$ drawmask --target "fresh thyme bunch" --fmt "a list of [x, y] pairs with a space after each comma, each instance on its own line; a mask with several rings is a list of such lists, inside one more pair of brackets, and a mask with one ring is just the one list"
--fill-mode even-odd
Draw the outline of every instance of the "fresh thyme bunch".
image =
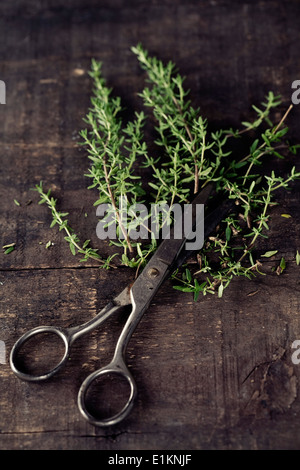
[[[150, 57], [140, 43], [132, 49], [147, 77], [148, 86], [140, 93], [144, 105], [152, 110], [156, 125], [158, 156], [150, 155], [143, 133], [146, 120], [145, 112], [135, 113], [135, 119], [124, 124], [121, 118], [121, 99], [113, 95], [102, 76], [101, 63], [93, 59], [90, 74], [95, 86], [90, 109], [84, 120], [89, 127], [79, 132], [91, 163], [87, 175], [91, 180], [90, 189], [97, 190], [99, 195], [94, 205], [108, 203], [113, 220], [117, 225], [117, 239], [109, 242], [122, 249], [121, 260], [124, 265], [137, 268], [144, 265], [148, 256], [156, 250], [156, 240], [149, 234], [149, 243], [144, 243], [130, 240], [130, 226], [136, 226], [137, 212], [130, 213], [124, 223], [122, 202], [132, 205], [145, 202], [146, 196], [156, 203], [167, 203], [170, 208], [175, 203], [186, 203], [209, 182], [214, 182], [217, 194], [224, 198], [234, 199], [238, 210], [231, 212], [205, 244], [198, 256], [198, 264], [196, 269], [187, 266], [181, 271], [173, 274], [174, 288], [182, 291], [193, 292], [195, 301], [200, 294], [216, 293], [220, 296], [236, 274], [251, 277], [261, 264], [253, 259], [253, 248], [258, 237], [266, 236], [264, 232], [268, 230], [269, 210], [275, 190], [288, 187], [291, 182], [300, 178], [300, 173], [292, 167], [289, 174], [284, 177], [265, 173], [263, 159], [282, 158], [286, 151], [295, 154], [298, 146], [292, 146], [284, 140], [288, 130], [284, 123], [290, 111], [291, 105], [278, 124], [273, 124], [271, 114], [281, 103], [280, 98], [269, 92], [260, 107], [252, 106], [256, 116], [253, 122], [243, 122], [243, 130], [223, 129], [210, 131], [207, 119], [201, 116], [199, 108], [193, 108], [183, 85], [184, 80], [172, 62], [166, 64], [154, 57]], [[56, 214], [54, 199], [38, 185], [36, 189], [51, 209], [55, 221], [64, 229], [68, 228], [67, 239], [73, 253], [86, 251], [84, 259], [100, 256], [88, 246], [88, 240], [81, 248], [75, 235], [63, 220], [63, 214]], [[253, 133], [254, 137], [245, 154], [238, 158], [234, 157], [231, 143], [246, 133]], [[146, 194], [140, 177], [136, 173], [137, 166], [149, 169], [153, 175]], [[107, 268], [112, 258], [102, 261]]]

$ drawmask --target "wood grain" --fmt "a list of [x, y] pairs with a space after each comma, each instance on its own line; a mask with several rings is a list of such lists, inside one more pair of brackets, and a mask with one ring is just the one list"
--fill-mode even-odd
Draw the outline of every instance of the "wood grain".
[[[299, 449], [300, 400], [299, 393], [300, 366], [292, 363], [292, 342], [300, 336], [299, 271], [294, 255], [300, 248], [299, 182], [294, 184], [292, 190], [278, 194], [279, 206], [272, 208], [269, 238], [260, 240], [255, 253], [257, 257], [268, 249], [279, 249], [276, 257], [263, 262], [264, 275], [259, 275], [252, 281], [237, 277], [221, 298], [207, 296], [194, 303], [191, 297], [176, 291], [166, 282], [133, 336], [128, 349], [128, 363], [137, 381], [139, 393], [135, 408], [126, 421], [112, 428], [99, 429], [89, 425], [80, 417], [76, 403], [78, 388], [87, 374], [110, 359], [116, 338], [125, 317], [119, 313], [100, 330], [75, 345], [67, 368], [45, 385], [23, 383], [14, 377], [8, 364], [8, 354], [15, 340], [26, 330], [40, 324], [56, 324], [67, 326], [85, 321], [94, 316], [133, 276], [132, 271], [122, 268], [103, 272], [92, 261], [84, 265], [69, 252], [61, 233], [49, 228], [51, 218], [45, 207], [37, 204], [37, 194], [29, 190], [41, 180], [50, 188], [83, 240], [89, 238], [104, 256], [113, 252], [110, 246], [96, 237], [95, 193], [86, 190], [87, 156], [76, 144], [89, 103], [91, 84], [87, 73], [92, 56], [102, 61], [104, 74], [127, 108], [125, 115], [130, 118], [134, 109], [141, 109], [141, 102], [137, 95], [145, 82], [130, 48], [140, 40], [151, 54], [176, 62], [191, 91], [191, 98], [214, 125], [236, 126], [249, 116], [251, 104], [260, 102], [269, 90], [283, 95], [282, 112], [290, 103], [292, 81], [299, 78], [299, 9], [297, 1], [282, 2], [257, 0], [249, 3], [228, 0], [206, 2], [170, 0], [141, 2], [80, 0], [2, 2], [0, 9], [0, 77], [7, 85], [7, 105], [0, 105], [0, 205], [1, 244], [16, 243], [16, 249], [8, 255], [0, 255], [0, 339], [6, 345], [6, 363], [0, 365], [1, 395], [0, 449], [96, 449], [100, 450], [167, 449]], [[292, 140], [299, 136], [299, 109], [295, 106], [289, 122]], [[291, 155], [286, 162], [280, 162], [276, 168], [282, 173], [298, 162]], [[278, 265], [282, 255], [287, 260], [286, 270], [279, 276], [271, 269]], [[292, 214], [290, 219], [281, 218], [281, 213]], [[45, 246], [50, 239], [54, 244], [48, 250]]]

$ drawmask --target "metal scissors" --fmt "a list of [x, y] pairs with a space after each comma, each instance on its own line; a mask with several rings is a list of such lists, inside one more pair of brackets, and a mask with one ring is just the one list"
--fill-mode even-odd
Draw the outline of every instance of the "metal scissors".
[[[117, 341], [112, 360], [108, 365], [92, 373], [83, 381], [78, 394], [78, 406], [81, 414], [91, 424], [97, 426], [109, 426], [114, 425], [124, 419], [131, 412], [137, 393], [136, 383], [125, 362], [126, 348], [131, 337], [142, 317], [164, 280], [169, 276], [191, 256], [191, 251], [185, 250], [186, 236], [180, 239], [170, 238], [162, 241], [155, 253], [133, 284], [125, 289], [117, 296], [92, 319], [84, 324], [69, 328], [65, 328], [50, 326], [39, 326], [30, 330], [18, 339], [11, 351], [10, 358], [10, 365], [13, 372], [21, 379], [26, 381], [37, 382], [49, 379], [65, 365], [69, 357], [71, 347], [77, 339], [99, 327], [103, 322], [123, 306], [132, 305], [132, 310]], [[128, 399], [124, 407], [118, 412], [112, 416], [103, 418], [93, 415], [87, 407], [86, 399], [89, 388], [96, 379], [108, 374], [117, 374], [128, 382], [130, 391]], [[64, 353], [62, 359], [49, 371], [40, 375], [35, 375], [22, 371], [18, 364], [18, 356], [25, 343], [34, 336], [43, 333], [50, 333], [58, 336], [64, 344]], [[228, 211], [233, 202], [228, 200], [216, 208], [204, 221], [204, 240]], [[212, 185], [207, 185], [192, 202], [192, 206], [199, 204], [206, 204], [212, 190]]]

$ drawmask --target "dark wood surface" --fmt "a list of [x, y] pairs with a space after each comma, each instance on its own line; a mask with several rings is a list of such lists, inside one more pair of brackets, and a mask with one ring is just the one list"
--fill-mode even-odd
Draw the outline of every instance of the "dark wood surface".
[[[292, 362], [292, 342], [300, 338], [299, 266], [295, 262], [296, 251], [300, 249], [300, 183], [295, 183], [289, 193], [280, 192], [278, 206], [273, 208], [268, 240], [261, 240], [256, 250], [279, 249], [275, 259], [263, 261], [264, 276], [258, 276], [252, 281], [243, 278], [235, 279], [221, 298], [207, 296], [194, 303], [190, 295], [176, 292], [167, 281], [140, 324], [129, 345], [128, 361], [137, 381], [139, 392], [135, 408], [124, 422], [112, 428], [96, 428], [86, 423], [79, 414], [76, 402], [78, 387], [87, 374], [110, 359], [115, 338], [121, 326], [121, 316], [111, 319], [101, 330], [75, 345], [68, 367], [45, 385], [20, 382], [12, 373], [8, 363], [9, 350], [20, 334], [39, 324], [56, 324], [67, 326], [88, 320], [133, 277], [133, 271], [123, 268], [103, 272], [93, 262], [83, 265], [70, 253], [61, 233], [49, 228], [51, 217], [45, 206], [37, 205], [38, 197], [30, 189], [41, 180], [52, 190], [63, 210], [70, 212], [70, 221], [84, 240], [89, 237], [102, 254], [112, 252], [110, 247], [96, 238], [95, 194], [87, 190], [87, 157], [75, 144], [90, 100], [91, 83], [87, 73], [92, 56], [102, 61], [105, 77], [128, 109], [142, 109], [137, 93], [143, 87], [143, 76], [129, 47], [140, 42], [153, 54], [162, 59], [176, 61], [194, 101], [214, 125], [236, 126], [248, 117], [252, 103], [259, 103], [270, 89], [283, 95], [282, 112], [291, 103], [291, 83], [300, 77], [299, 56], [300, 6], [298, 1], [229, 1], [163, 0], [155, 1], [63, 0], [42, 2], [19, 0], [0, 3], [0, 77], [7, 85], [7, 105], [0, 105], [1, 244], [16, 243], [16, 249], [8, 255], [1, 254], [0, 280], [1, 284], [0, 339], [6, 346], [6, 360], [0, 367], [0, 449], [85, 449], [114, 450], [129, 449], [299, 449], [300, 401], [299, 394], [300, 366]], [[293, 140], [299, 138], [299, 108], [295, 106], [288, 123]], [[273, 270], [282, 256], [287, 260], [286, 270], [279, 277]], [[287, 166], [298, 165], [296, 157], [288, 157]], [[49, 239], [55, 244], [49, 249], [44, 248]], [[281, 213], [292, 214], [290, 219], [281, 218]]]

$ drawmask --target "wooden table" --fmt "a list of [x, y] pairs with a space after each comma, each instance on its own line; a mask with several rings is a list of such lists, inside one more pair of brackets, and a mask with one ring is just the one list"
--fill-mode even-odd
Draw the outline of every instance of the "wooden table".
[[[103, 62], [103, 73], [128, 110], [143, 108], [137, 93], [143, 88], [144, 78], [129, 47], [141, 42], [150, 53], [164, 60], [174, 60], [184, 76], [194, 103], [201, 106], [202, 113], [216, 126], [236, 126], [248, 118], [252, 103], [258, 104], [270, 89], [283, 96], [282, 113], [291, 103], [291, 83], [299, 77], [299, 1], [286, 2], [257, 0], [249, 2], [232, 1], [154, 0], [145, 2], [137, 0], [63, 0], [41, 2], [18, 0], [0, 3], [0, 79], [6, 83], [6, 105], [0, 105], [1, 245], [16, 243], [14, 252], [1, 256], [0, 280], [1, 284], [0, 339], [7, 352], [0, 365], [1, 392], [0, 449], [98, 449], [102, 450], [167, 449], [299, 449], [300, 401], [299, 394], [300, 366], [292, 362], [292, 343], [300, 337], [299, 269], [294, 258], [300, 247], [299, 182], [294, 183], [290, 192], [279, 192], [279, 206], [272, 208], [269, 238], [260, 240], [256, 250], [278, 249], [276, 257], [262, 262], [265, 276], [258, 275], [253, 281], [236, 277], [221, 299], [216, 296], [201, 297], [196, 304], [189, 294], [177, 293], [167, 281], [140, 324], [129, 345], [128, 361], [137, 380], [139, 395], [133, 412], [124, 422], [112, 428], [96, 428], [86, 423], [79, 414], [76, 401], [78, 387], [87, 374], [110, 358], [122, 318], [111, 319], [100, 333], [95, 333], [75, 346], [67, 368], [47, 384], [22, 383], [12, 374], [8, 362], [9, 350], [22, 332], [40, 324], [78, 324], [94, 316], [135, 274], [129, 269], [101, 270], [92, 262], [83, 264], [70, 253], [62, 234], [50, 227], [51, 215], [44, 205], [38, 205], [38, 195], [29, 189], [42, 180], [58, 199], [60, 208], [70, 213], [69, 220], [83, 239], [89, 238], [104, 256], [113, 249], [96, 237], [95, 193], [87, 190], [87, 156], [77, 145], [79, 131], [83, 126], [82, 118], [88, 109], [92, 83], [87, 73], [93, 57]], [[299, 107], [295, 106], [288, 122], [293, 140], [299, 137]], [[272, 269], [284, 256], [287, 265], [280, 277]], [[292, 155], [280, 168], [299, 164]], [[288, 212], [292, 217], [287, 219], [280, 216]]]

